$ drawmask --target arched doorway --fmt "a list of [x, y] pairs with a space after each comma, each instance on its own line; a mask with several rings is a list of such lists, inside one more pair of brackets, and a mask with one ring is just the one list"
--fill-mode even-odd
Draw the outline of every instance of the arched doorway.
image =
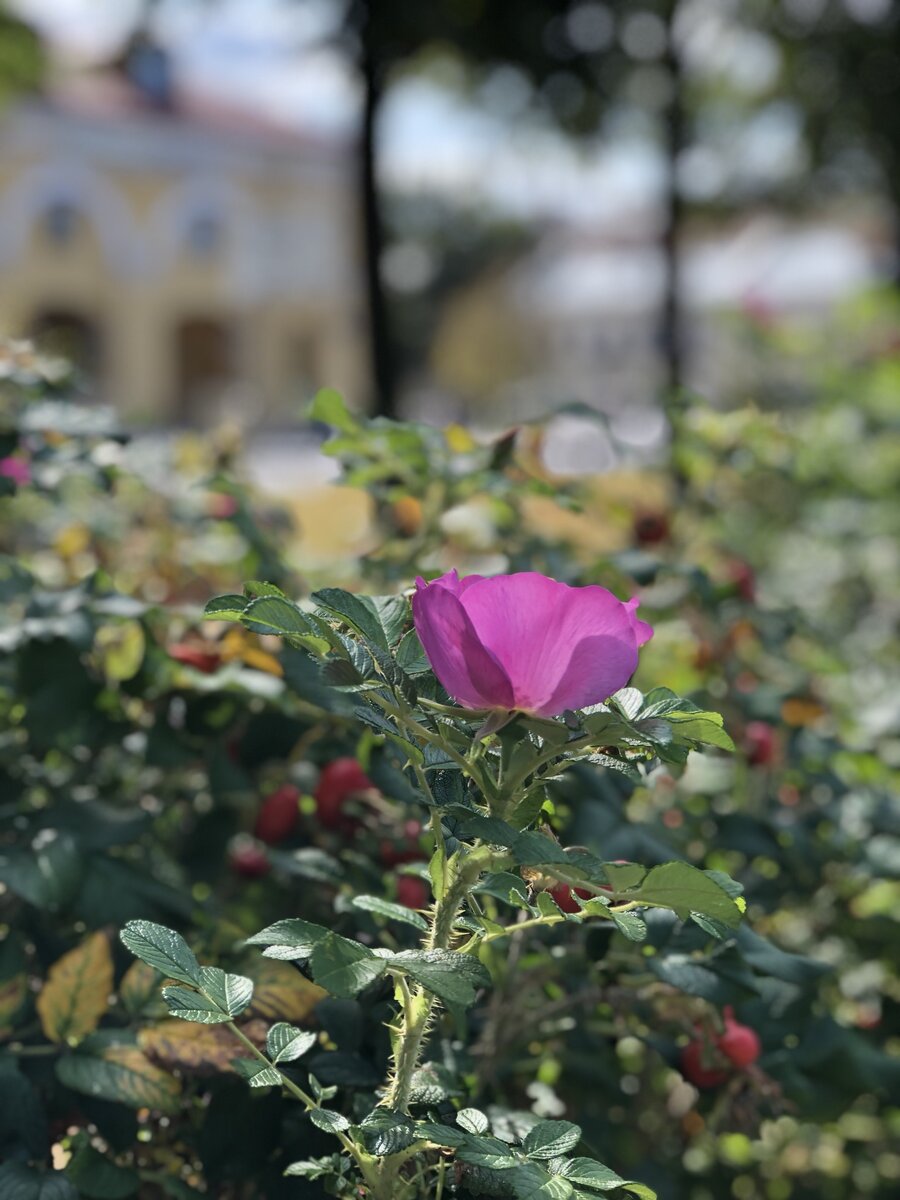
[[218, 318], [192, 317], [181, 322], [176, 329], [176, 364], [177, 374], [176, 419], [189, 424], [207, 424], [219, 414], [228, 390], [235, 380], [234, 332], [228, 323]]
[[39, 350], [48, 355], [59, 356], [71, 362], [88, 383], [96, 384], [100, 378], [102, 353], [101, 334], [97, 322], [80, 313], [65, 309], [49, 308], [38, 312], [29, 325], [29, 335]]

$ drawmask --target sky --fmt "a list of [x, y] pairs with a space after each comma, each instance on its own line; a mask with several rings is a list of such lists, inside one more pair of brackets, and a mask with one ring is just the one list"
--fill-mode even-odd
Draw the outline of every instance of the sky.
[[[514, 126], [439, 84], [418, 77], [392, 87], [383, 111], [381, 168], [386, 183], [401, 188], [446, 190], [492, 204], [518, 217], [563, 217], [595, 224], [651, 202], [660, 184], [659, 166], [648, 147], [618, 144], [585, 152], [546, 130]], [[212, 11], [195, 0], [161, 0], [161, 31], [174, 54], [179, 77], [195, 88], [265, 113], [272, 119], [322, 134], [351, 132], [356, 126], [361, 95], [351, 67], [326, 41], [336, 5], [326, 0], [219, 0]], [[9, 6], [40, 28], [65, 62], [89, 64], [112, 57], [131, 28], [142, 0], [8, 0]]]

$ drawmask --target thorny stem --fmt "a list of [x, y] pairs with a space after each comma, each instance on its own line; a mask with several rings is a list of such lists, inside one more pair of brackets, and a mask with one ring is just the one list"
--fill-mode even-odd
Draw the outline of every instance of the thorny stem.
[[[394, 1111], [405, 1111], [409, 1104], [413, 1077], [437, 1002], [435, 995], [418, 985], [404, 992], [404, 1010], [396, 1040], [395, 1058], [392, 1079], [383, 1104]], [[459, 865], [444, 894], [436, 902], [432, 912], [431, 925], [424, 950], [448, 949], [453, 936], [453, 926], [462, 901], [483, 871], [497, 865], [494, 860], [500, 858], [487, 847], [479, 847], [472, 851]]]

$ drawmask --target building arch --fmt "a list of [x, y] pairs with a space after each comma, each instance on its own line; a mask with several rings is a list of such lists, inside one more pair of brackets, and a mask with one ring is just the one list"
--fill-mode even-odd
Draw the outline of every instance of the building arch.
[[[265, 266], [263, 216], [246, 190], [234, 181], [217, 176], [201, 175], [190, 177], [170, 186], [154, 205], [149, 219], [154, 241], [159, 250], [159, 265], [164, 269], [171, 268], [189, 254], [195, 258], [205, 255], [211, 265], [217, 265], [224, 271], [233, 291], [244, 300], [255, 300], [264, 293]], [[196, 240], [197, 230], [204, 226], [209, 231], [215, 229], [214, 244], [203, 248]]]
[[107, 178], [77, 162], [57, 160], [28, 168], [0, 193], [0, 268], [10, 269], [25, 253], [36, 225], [53, 219], [54, 212], [70, 211], [77, 214], [96, 238], [105, 259], [114, 274], [124, 277], [142, 274], [150, 257], [144, 237], [125, 198]]

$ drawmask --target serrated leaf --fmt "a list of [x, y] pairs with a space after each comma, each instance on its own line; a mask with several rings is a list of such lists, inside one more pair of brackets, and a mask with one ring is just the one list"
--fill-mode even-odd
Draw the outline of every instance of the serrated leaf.
[[245, 596], [237, 594], [227, 594], [209, 600], [204, 607], [203, 614], [204, 619], [228, 621], [240, 621], [248, 602]]
[[608, 914], [612, 919], [618, 929], [625, 937], [634, 942], [641, 942], [647, 939], [647, 925], [641, 916], [634, 912], [618, 912], [608, 910]]
[[352, 902], [353, 906], [364, 911], [372, 912], [391, 920], [410, 925], [422, 931], [427, 930], [427, 923], [420, 914], [402, 905], [375, 896], [361, 895], [353, 898]]
[[293, 1061], [300, 1057], [317, 1043], [317, 1035], [314, 1031], [301, 1030], [285, 1022], [279, 1022], [269, 1029], [266, 1040], [267, 1053], [274, 1063]]
[[252, 580], [246, 580], [243, 585], [243, 592], [246, 599], [250, 600], [262, 597], [274, 597], [283, 599], [287, 599], [286, 593], [276, 585], [268, 581]]
[[521, 1164], [522, 1160], [516, 1156], [507, 1144], [496, 1138], [467, 1134], [465, 1142], [457, 1150], [457, 1158], [461, 1161], [474, 1166], [495, 1170], [510, 1170]]
[[734, 743], [723, 727], [723, 720], [720, 714], [713, 712], [689, 712], [676, 710], [666, 713], [665, 720], [671, 724], [675, 741], [691, 745], [710, 745], [730, 751], [735, 751]]
[[256, 1059], [233, 1058], [231, 1064], [236, 1073], [248, 1083], [251, 1088], [263, 1087], [280, 1086], [282, 1082], [280, 1074], [276, 1069]]
[[599, 1191], [607, 1191], [626, 1186], [626, 1181], [613, 1171], [599, 1162], [585, 1157], [573, 1159], [566, 1163], [562, 1169], [562, 1174], [572, 1182]]
[[206, 995], [231, 1017], [235, 1017], [246, 1009], [253, 996], [253, 981], [242, 975], [227, 973], [218, 967], [202, 966], [201, 971], [201, 986]]
[[461, 1094], [462, 1088], [453, 1072], [440, 1063], [428, 1062], [417, 1068], [413, 1076], [410, 1093], [410, 1103], [433, 1105], [441, 1101]]
[[318, 637], [318, 632], [304, 613], [292, 602], [281, 596], [260, 596], [250, 601], [241, 614], [241, 620], [245, 627], [254, 632], [279, 636], [283, 638], [293, 645], [303, 646], [307, 638]]
[[321, 1108], [314, 1108], [309, 1111], [309, 1116], [313, 1124], [324, 1131], [332, 1133], [343, 1132], [351, 1126], [349, 1120], [341, 1114]]
[[264, 955], [271, 958], [284, 960], [301, 961], [310, 957], [314, 948], [329, 932], [325, 927], [304, 921], [298, 918], [289, 918], [274, 923], [247, 939], [247, 944], [265, 946]]
[[730, 928], [736, 927], [741, 921], [741, 910], [721, 886], [702, 871], [683, 862], [670, 862], [651, 868], [635, 892], [629, 894], [629, 899], [636, 900], [640, 904], [669, 908], [683, 919], [688, 919], [692, 912], [698, 912], [722, 922]]
[[570, 1200], [574, 1195], [574, 1189], [571, 1183], [561, 1175], [552, 1175], [537, 1163], [530, 1162], [518, 1165], [504, 1174], [504, 1181], [511, 1190], [516, 1200]]
[[450, 1007], [468, 1007], [475, 1002], [477, 989], [490, 986], [490, 976], [485, 967], [476, 959], [469, 955], [449, 950], [436, 949], [424, 951], [409, 950], [393, 955], [386, 961], [391, 967], [401, 969]]
[[254, 993], [248, 1011], [249, 1015], [262, 1017], [270, 1021], [281, 1021], [300, 1023], [308, 1021], [316, 1007], [327, 995], [325, 990], [301, 974], [299, 970], [287, 962], [265, 958], [261, 958], [248, 970], [254, 985]]
[[470, 1133], [478, 1135], [486, 1133], [490, 1129], [489, 1121], [486, 1115], [478, 1109], [470, 1108], [464, 1108], [457, 1113], [456, 1122], [460, 1127]]
[[330, 932], [316, 944], [311, 956], [311, 967], [315, 981], [333, 995], [342, 998], [352, 998], [385, 972], [386, 961], [373, 955], [371, 951], [359, 943]]
[[217, 1002], [188, 987], [172, 986], [163, 988], [162, 995], [172, 1016], [187, 1021], [197, 1022], [203, 1024], [212, 1024], [229, 1022], [233, 1018]]
[[76, 1052], [59, 1058], [56, 1064], [56, 1075], [64, 1085], [87, 1095], [124, 1104], [132, 1108], [152, 1108], [170, 1115], [179, 1110], [180, 1083], [175, 1077], [151, 1063], [138, 1046], [126, 1044], [99, 1044], [94, 1054], [93, 1039], [88, 1039]]
[[463, 1145], [468, 1140], [465, 1132], [440, 1123], [428, 1122], [419, 1122], [416, 1127], [419, 1136], [440, 1145], [455, 1148]]
[[529, 1130], [523, 1142], [523, 1149], [531, 1158], [550, 1159], [564, 1155], [573, 1149], [581, 1139], [582, 1131], [580, 1127], [572, 1123], [564, 1121], [540, 1121]]
[[351, 628], [358, 634], [385, 650], [389, 648], [388, 638], [378, 614], [366, 597], [359, 596], [339, 588], [325, 588], [312, 593], [311, 600], [329, 614]]
[[376, 1109], [359, 1124], [358, 1131], [369, 1153], [379, 1156], [385, 1156], [395, 1154], [409, 1147], [417, 1138], [416, 1128], [411, 1119], [404, 1114], [385, 1109]]
[[108, 939], [103, 932], [95, 932], [51, 966], [45, 983], [36, 1001], [36, 1007], [45, 1036], [52, 1042], [78, 1041], [95, 1030], [106, 1011], [113, 986], [113, 965]]
[[160, 971], [165, 977], [191, 984], [200, 984], [200, 967], [195, 956], [181, 936], [168, 928], [149, 921], [135, 920], [128, 922], [120, 934], [121, 941], [137, 958]]

